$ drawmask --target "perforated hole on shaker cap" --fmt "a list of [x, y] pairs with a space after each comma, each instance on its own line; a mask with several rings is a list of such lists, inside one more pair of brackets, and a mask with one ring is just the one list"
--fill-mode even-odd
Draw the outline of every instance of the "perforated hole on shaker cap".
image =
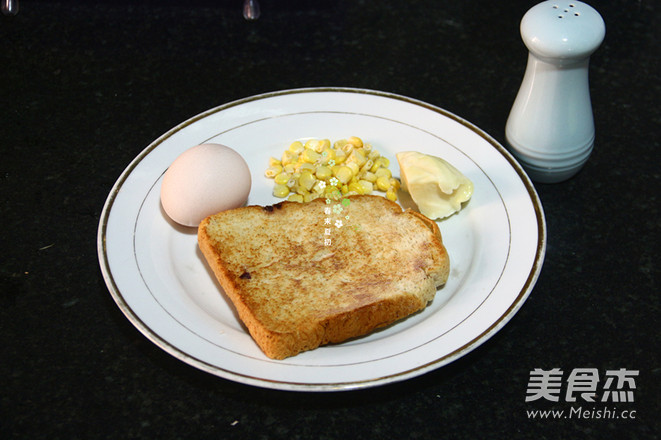
[[576, 8], [576, 4], [575, 3], [571, 3], [565, 8], [561, 8], [558, 4], [554, 4], [553, 3], [552, 8], [557, 10], [562, 11], [557, 17], [557, 18], [562, 19], [566, 17], [566, 16], [570, 17], [573, 16], [577, 17], [581, 15], [579, 11], [574, 8]]
[[521, 22], [521, 35], [525, 44], [531, 52], [541, 57], [566, 59], [587, 57], [599, 47], [605, 35], [605, 26], [602, 18], [598, 12], [587, 4], [579, 1], [565, 1], [545, 1], [534, 6], [525, 14]]

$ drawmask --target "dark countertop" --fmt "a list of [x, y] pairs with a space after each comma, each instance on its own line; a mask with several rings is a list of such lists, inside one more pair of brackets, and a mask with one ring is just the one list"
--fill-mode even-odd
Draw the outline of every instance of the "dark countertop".
[[[658, 249], [659, 230], [659, 128], [661, 124], [659, 58], [660, 5], [652, 0], [619, 0], [592, 2], [606, 20], [606, 40], [591, 59], [590, 83], [597, 135], [594, 153], [580, 174], [561, 184], [535, 185], [545, 209], [548, 231], [547, 257], [537, 285], [519, 313], [493, 338], [456, 362], [415, 379], [367, 390], [336, 393], [300, 393], [268, 390], [235, 383], [201, 372], [164, 352], [139, 333], [115, 305], [99, 271], [95, 236], [105, 198], [121, 172], [142, 149], [173, 126], [209, 108], [259, 93], [303, 87], [334, 86], [369, 88], [408, 96], [436, 105], [465, 118], [503, 143], [506, 118], [521, 81], [527, 54], [519, 35], [519, 20], [536, 1], [333, 1], [262, 2], [262, 18], [250, 23], [241, 18], [240, 1], [101, 1], [22, 2], [18, 16], [0, 18], [0, 97], [2, 246], [0, 328], [1, 437], [34, 439], [161, 438], [339, 439], [422, 438], [658, 439], [660, 404]], [[547, 419], [527, 416], [531, 409], [571, 410], [582, 402], [524, 401], [531, 369], [572, 371], [580, 368], [639, 370], [633, 402], [606, 405], [631, 418], [598, 417]], [[583, 409], [602, 409], [605, 404], [583, 404]]]

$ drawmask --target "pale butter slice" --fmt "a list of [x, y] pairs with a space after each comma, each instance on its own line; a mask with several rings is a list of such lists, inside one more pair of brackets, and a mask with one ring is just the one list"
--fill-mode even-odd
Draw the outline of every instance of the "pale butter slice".
[[420, 213], [433, 220], [447, 217], [462, 209], [462, 204], [470, 199], [473, 193], [473, 183], [447, 161], [437, 157], [413, 151], [396, 153], [400, 168], [402, 188], [410, 194], [412, 199], [418, 207]]

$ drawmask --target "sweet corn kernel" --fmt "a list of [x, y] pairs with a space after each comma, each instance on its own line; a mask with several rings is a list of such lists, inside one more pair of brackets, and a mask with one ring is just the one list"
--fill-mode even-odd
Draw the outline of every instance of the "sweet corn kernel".
[[288, 148], [289, 150], [297, 155], [299, 155], [303, 152], [304, 148], [303, 144], [299, 141], [293, 141]]
[[397, 201], [397, 191], [392, 188], [387, 191], [386, 192], [386, 198], [389, 200], [393, 201]]
[[319, 162], [323, 164], [327, 164], [330, 160], [334, 160], [336, 156], [335, 152], [336, 151], [330, 148], [325, 148], [322, 153], [322, 155]]
[[315, 151], [311, 149], [306, 148], [300, 156], [302, 161], [313, 164], [314, 163], [321, 157], [321, 155]]
[[294, 164], [290, 163], [290, 164], [285, 165], [283, 171], [289, 174], [293, 174], [294, 173], [296, 168]]
[[377, 150], [373, 149], [369, 152], [368, 157], [368, 159], [370, 159], [374, 161], [379, 157], [380, 157], [380, 154]]
[[345, 139], [341, 139], [334, 142], [333, 147], [335, 149], [341, 149], [347, 144], [347, 140]]
[[299, 185], [297, 185], [295, 189], [295, 193], [303, 195], [311, 193], [303, 187]]
[[272, 167], [278, 165], [282, 165], [280, 160], [276, 158], [272, 157], [270, 157], [269, 160], [269, 167]]
[[386, 157], [380, 156], [375, 159], [371, 169], [369, 170], [374, 173], [380, 168], [388, 169], [388, 165], [390, 165], [390, 161]]
[[274, 178], [276, 184], [287, 185], [287, 183], [291, 177], [291, 175], [285, 172], [280, 172], [282, 173], [277, 174]]
[[340, 164], [345, 162], [347, 157], [347, 156], [344, 150], [340, 149], [337, 149], [333, 151], [335, 151], [335, 155], [334, 160], [336, 164]]
[[346, 155], [347, 155], [351, 154], [354, 148], [354, 145], [351, 143], [347, 142], [340, 147], [342, 151], [344, 151]]
[[292, 194], [286, 199], [289, 201], [302, 203], [304, 201], [304, 197], [302, 195], [298, 194]]
[[377, 178], [375, 174], [368, 171], [367, 171], [362, 174], [362, 179], [370, 182], [374, 184], [377, 180]]
[[316, 170], [315, 174], [318, 179], [323, 180], [329, 179], [332, 175], [332, 169], [327, 166], [321, 166], [316, 169]]
[[313, 173], [315, 170], [315, 166], [312, 164], [307, 162], [303, 162], [303, 163], [298, 164], [297, 169], [296, 167], [297, 172], [302, 173], [307, 171], [308, 172]]
[[346, 183], [350, 180], [353, 175], [352, 169], [347, 166], [342, 166], [336, 171], [338, 172], [334, 175], [342, 184]]
[[319, 153], [323, 151], [324, 145], [323, 141], [322, 141], [315, 139], [309, 139], [305, 144], [305, 149], [308, 149], [316, 152]]
[[303, 201], [306, 203], [318, 198], [318, 195], [313, 193], [309, 193], [304, 195], [303, 196]]
[[363, 147], [363, 142], [360, 138], [355, 136], [352, 136], [347, 139], [347, 143], [359, 148]]
[[265, 176], [269, 178], [274, 178], [274, 177], [282, 172], [283, 168], [281, 165], [276, 165], [268, 168], [265, 172]]
[[285, 150], [282, 156], [281, 162], [283, 166], [292, 163], [296, 162], [298, 159], [298, 155], [295, 153], [289, 150]]
[[360, 188], [359, 193], [364, 194], [371, 194], [373, 190], [373, 186], [372, 183], [366, 180], [359, 180], [358, 184]]
[[348, 185], [344, 184], [346, 185], [342, 185], [341, 190], [342, 194], [347, 194], [349, 190], [348, 187]]
[[361, 172], [371, 171], [371, 169], [373, 165], [373, 161], [371, 160], [367, 160], [361, 167]]
[[277, 185], [274, 185], [273, 194], [276, 197], [283, 198], [287, 196], [289, 194], [290, 190], [288, 186], [279, 184], [275, 184]]
[[302, 172], [298, 182], [299, 186], [306, 190], [306, 191], [310, 191], [314, 185], [316, 181], [311, 172], [305, 171], [306, 172]]
[[389, 180], [392, 176], [392, 172], [387, 168], [380, 167], [375, 171], [373, 171], [377, 177], [385, 177]]
[[354, 149], [351, 154], [349, 158], [346, 160], [349, 162], [354, 162], [360, 167], [365, 163], [367, 159], [362, 151], [358, 149]]
[[391, 185], [389, 178], [384, 176], [381, 176], [376, 179], [376, 185], [379, 190], [382, 191], [386, 192], [390, 189]]
[[355, 182], [351, 182], [348, 186], [348, 192], [346, 193], [353, 192], [359, 194], [361, 190], [361, 188], [358, 182], [356, 180]]
[[396, 191], [400, 189], [401, 188], [401, 184], [400, 181], [395, 178], [390, 178], [390, 181], [391, 185], [395, 190]]
[[359, 174], [360, 170], [359, 166], [354, 162], [351, 162], [346, 164], [346, 167], [350, 168], [350, 169], [352, 173], [352, 177], [356, 176]]

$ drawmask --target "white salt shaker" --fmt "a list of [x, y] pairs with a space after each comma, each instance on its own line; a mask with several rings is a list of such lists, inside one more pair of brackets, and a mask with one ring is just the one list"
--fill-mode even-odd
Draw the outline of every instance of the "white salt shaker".
[[527, 65], [523, 80], [506, 124], [506, 137], [509, 148], [534, 182], [553, 183], [569, 179], [581, 169], [589, 157], [593, 148], [595, 133], [588, 79], [589, 56], [599, 47], [605, 36], [605, 24], [598, 12], [587, 4], [577, 1], [545, 1], [534, 6], [523, 16], [520, 26], [522, 39], [529, 51]]

